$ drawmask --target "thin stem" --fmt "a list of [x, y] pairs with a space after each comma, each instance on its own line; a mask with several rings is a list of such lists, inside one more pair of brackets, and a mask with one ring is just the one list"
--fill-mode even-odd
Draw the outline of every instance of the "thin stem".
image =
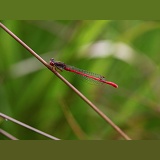
[[38, 55], [28, 46], [13, 33], [6, 27], [1, 23], [0, 22], [0, 27], [2, 28], [9, 34], [18, 42], [25, 48], [34, 56], [41, 62], [49, 69], [58, 77], [67, 85], [78, 95], [93, 109], [107, 122], [124, 138], [127, 140], [131, 140], [131, 138], [122, 131], [118, 126], [113, 123], [111, 119], [110, 119], [101, 111], [90, 101], [80, 92], [71, 84], [62, 76], [51, 66]]
[[49, 66], [47, 62], [37, 54], [27, 45], [20, 39], [12, 32], [6, 27], [4, 27], [6, 26], [1, 23], [0, 24], [0, 27], [3, 29], [10, 35], [19, 43], [25, 48], [33, 55], [42, 63], [47, 67]]
[[66, 121], [67, 120], [69, 125], [77, 137], [82, 140], [82, 139], [86, 139], [87, 135], [85, 133], [81, 128], [78, 123], [75, 119], [71, 112], [69, 111], [68, 107], [64, 104], [62, 100], [59, 102], [61, 105], [61, 107], [65, 117], [66, 117]]
[[95, 105], [89, 100], [79, 91], [71, 84], [62, 76], [57, 72], [55, 70], [54, 74], [55, 74], [65, 83], [73, 90], [74, 90], [74, 92], [78, 94], [88, 105], [92, 107], [92, 109], [93, 109], [107, 122], [122, 136], [127, 140], [131, 140], [131, 138], [122, 131], [117, 125], [113, 123], [111, 119], [106, 116], [101, 110], [100, 111], [96, 105]]
[[9, 120], [19, 125], [29, 129], [44, 136], [54, 140], [61, 140], [53, 136], [39, 130], [28, 125], [17, 120], [6, 115], [2, 113], [0, 113], [0, 117], [5, 118], [3, 119]]
[[0, 133], [12, 140], [18, 140], [18, 139], [9, 133], [0, 128]]

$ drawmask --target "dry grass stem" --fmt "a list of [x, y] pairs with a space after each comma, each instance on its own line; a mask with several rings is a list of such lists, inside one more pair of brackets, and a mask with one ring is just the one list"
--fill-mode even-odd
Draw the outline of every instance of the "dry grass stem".
[[0, 113], [0, 117], [4, 118], [5, 120], [9, 120], [19, 125], [31, 130], [44, 136], [54, 140], [61, 140], [53, 136], [39, 130], [28, 125], [17, 120], [6, 115], [2, 113]]
[[6, 27], [1, 23], [0, 22], [0, 27], [3, 29], [10, 35], [19, 43], [25, 48], [34, 56], [49, 69], [59, 78], [67, 85], [80, 97], [96, 112], [107, 122], [114, 128], [117, 132], [118, 133], [125, 139], [127, 140], [131, 140], [131, 138], [122, 131], [117, 125], [113, 123], [111, 119], [106, 116], [103, 112], [99, 110], [97, 106], [96, 106], [90, 101], [79, 91], [71, 84], [61, 75], [51, 66], [44, 60], [35, 52], [21, 40], [13, 33]]

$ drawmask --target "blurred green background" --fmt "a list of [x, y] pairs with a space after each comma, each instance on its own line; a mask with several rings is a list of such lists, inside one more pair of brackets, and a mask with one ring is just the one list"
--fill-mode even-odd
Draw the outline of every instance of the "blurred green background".
[[[159, 104], [160, 100], [160, 83], [160, 75], [159, 71], [160, 63], [160, 21], [124, 20], [114, 21], [116, 20], [82, 20], [72, 21], [68, 20], [44, 21], [15, 21], [7, 20], [1, 22], [5, 25], [44, 59], [49, 62], [52, 57], [67, 64], [93, 72], [98, 73], [106, 77], [107, 80], [112, 81], [118, 84], [120, 88], [116, 89], [108, 85], [96, 86], [82, 81], [71, 73], [62, 72], [62, 75], [68, 80], [103, 112], [128, 135], [133, 139], [139, 140], [144, 139], [160, 139], [160, 108]], [[86, 140], [97, 139], [114, 140], [123, 139], [117, 132], [96, 113], [69, 88], [25, 49], [2, 29], [0, 29], [0, 112], [10, 116], [18, 120], [61, 139], [88, 139]], [[11, 122], [0, 119], [0, 127], [16, 137], [23, 140], [32, 139], [49, 139], [45, 137]], [[8, 139], [4, 136], [0, 135], [0, 139]]]

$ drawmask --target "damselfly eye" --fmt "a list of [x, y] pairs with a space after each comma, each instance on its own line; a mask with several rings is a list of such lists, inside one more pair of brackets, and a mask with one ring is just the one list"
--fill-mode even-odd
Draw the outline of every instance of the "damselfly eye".
[[53, 66], [54, 66], [54, 59], [52, 57], [50, 60], [50, 65]]

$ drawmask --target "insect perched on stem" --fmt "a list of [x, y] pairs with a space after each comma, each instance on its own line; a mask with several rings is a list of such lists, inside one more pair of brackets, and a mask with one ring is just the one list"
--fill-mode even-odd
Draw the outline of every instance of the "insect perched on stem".
[[100, 84], [107, 84], [112, 86], [116, 88], [118, 88], [118, 85], [112, 82], [106, 80], [105, 77], [98, 74], [94, 73], [81, 69], [77, 68], [73, 66], [67, 65], [66, 64], [62, 62], [56, 61], [52, 58], [50, 60], [50, 65], [56, 67], [54, 68], [58, 71], [62, 71], [65, 70], [69, 72], [72, 72], [81, 76], [90, 81], [92, 81], [96, 82]]

